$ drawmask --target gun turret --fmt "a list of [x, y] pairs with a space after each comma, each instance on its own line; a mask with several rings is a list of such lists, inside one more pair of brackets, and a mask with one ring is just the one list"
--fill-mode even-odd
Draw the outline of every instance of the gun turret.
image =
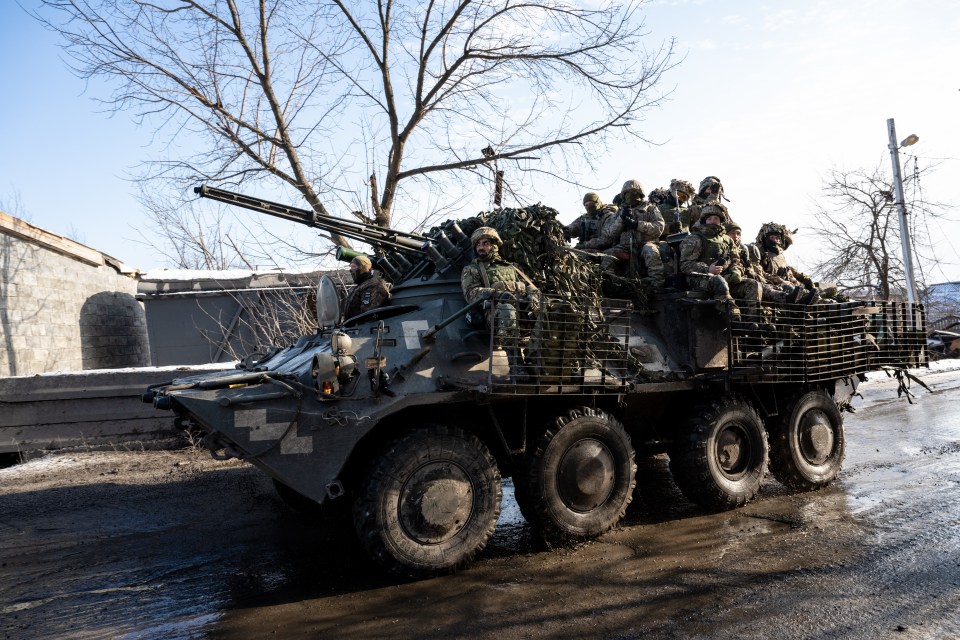
[[[308, 210], [281, 204], [201, 184], [193, 190], [200, 196], [302, 224], [369, 244], [376, 250], [372, 261], [387, 279], [395, 283], [416, 276], [428, 275], [431, 271], [443, 273], [454, 267], [459, 267], [464, 255], [469, 255], [469, 239], [453, 221], [431, 235], [427, 236], [390, 229], [371, 224], [342, 219]], [[352, 250], [341, 247], [337, 254], [338, 259]]]

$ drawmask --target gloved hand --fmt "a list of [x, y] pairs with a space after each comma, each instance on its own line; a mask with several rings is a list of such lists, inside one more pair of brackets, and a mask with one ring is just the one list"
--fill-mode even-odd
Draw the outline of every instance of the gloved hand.
[[490, 288], [482, 288], [479, 293], [479, 299], [486, 300], [490, 300], [494, 294], [494, 290]]
[[810, 277], [803, 274], [801, 274], [801, 277], [798, 277], [798, 281], [802, 283], [806, 289], [811, 290], [815, 289], [815, 284]]
[[572, 234], [570, 230], [565, 227], [563, 229], [563, 236], [566, 242], [570, 242], [572, 239]]
[[624, 231], [630, 231], [638, 229], [638, 220], [631, 215], [621, 214], [622, 223]]

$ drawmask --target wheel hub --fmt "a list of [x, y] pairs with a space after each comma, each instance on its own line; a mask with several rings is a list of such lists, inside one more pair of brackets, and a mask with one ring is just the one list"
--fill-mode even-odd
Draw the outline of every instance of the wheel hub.
[[412, 474], [401, 490], [398, 514], [401, 525], [409, 536], [423, 544], [437, 544], [454, 537], [466, 526], [474, 507], [474, 494], [473, 487], [466, 473], [459, 466], [447, 463], [432, 463], [422, 467]]
[[798, 434], [799, 448], [803, 456], [810, 464], [817, 465], [823, 464], [829, 459], [834, 447], [834, 434], [828, 416], [820, 410], [806, 412], [801, 421]]
[[716, 456], [720, 469], [728, 476], [735, 477], [745, 472], [748, 468], [750, 449], [749, 440], [742, 426], [736, 424], [725, 427], [716, 437]]
[[615, 487], [615, 461], [612, 453], [601, 441], [593, 439], [585, 439], [577, 442], [566, 452], [560, 462], [557, 475], [558, 493], [565, 504], [574, 511], [587, 512], [607, 502]]

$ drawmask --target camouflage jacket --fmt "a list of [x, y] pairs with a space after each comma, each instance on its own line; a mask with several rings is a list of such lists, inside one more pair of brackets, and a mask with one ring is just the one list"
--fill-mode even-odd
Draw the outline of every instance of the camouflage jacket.
[[694, 196], [692, 203], [689, 207], [681, 210], [681, 226], [683, 231], [693, 232], [694, 228], [699, 222], [702, 207], [708, 204], [720, 204], [719, 198], [715, 194], [711, 194], [706, 197], [698, 195]]
[[461, 284], [465, 300], [470, 303], [481, 297], [485, 294], [490, 295], [497, 291], [508, 291], [518, 296], [535, 294], [537, 289], [516, 266], [498, 256], [484, 261], [476, 259], [464, 268], [461, 275]]
[[370, 272], [368, 276], [355, 286], [345, 299], [344, 306], [344, 319], [350, 318], [370, 310], [378, 308], [387, 302], [390, 297], [389, 286], [376, 274]]
[[598, 236], [604, 216], [609, 213], [616, 213], [617, 209], [614, 205], [604, 205], [598, 211], [591, 213], [585, 213], [578, 217], [571, 223], [565, 227], [568, 233], [571, 238], [579, 238], [580, 242], [578, 246], [582, 247], [585, 243]]
[[682, 241], [680, 248], [680, 268], [682, 273], [692, 275], [709, 275], [709, 268], [711, 264], [721, 259], [725, 260], [725, 266], [721, 274], [730, 284], [738, 284], [744, 276], [739, 254], [732, 240], [721, 228], [713, 229], [708, 226], [696, 226], [693, 233]]
[[638, 246], [650, 242], [655, 242], [659, 239], [665, 227], [664, 219], [660, 210], [657, 206], [649, 202], [644, 201], [628, 210], [628, 215], [632, 216], [638, 223], [637, 230], [623, 231], [619, 244], [624, 247], [628, 246], [632, 237], [633, 245]]
[[752, 244], [735, 244], [739, 256], [744, 277], [753, 279], [762, 283], [766, 282], [765, 274], [760, 263], [760, 254], [756, 246]]
[[586, 241], [579, 244], [580, 248], [585, 249], [601, 251], [609, 248], [617, 244], [623, 231], [622, 219], [617, 210], [611, 207], [610, 208], [604, 207], [598, 223], [598, 230], [594, 236]]
[[765, 274], [773, 276], [778, 276], [788, 283], [796, 285], [803, 284], [807, 289], [812, 289], [814, 285], [812, 278], [790, 266], [785, 257], [784, 250], [772, 251], [761, 245], [754, 245], [759, 253], [759, 265]]

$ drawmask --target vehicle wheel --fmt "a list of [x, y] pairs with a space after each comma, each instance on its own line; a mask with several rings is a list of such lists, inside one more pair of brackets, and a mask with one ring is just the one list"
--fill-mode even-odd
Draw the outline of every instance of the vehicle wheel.
[[827, 485], [838, 476], [844, 456], [845, 444], [842, 415], [830, 395], [825, 390], [814, 390], [801, 393], [786, 405], [787, 409], [770, 426], [770, 469], [775, 478], [786, 486], [799, 491], [813, 490]]
[[670, 468], [676, 484], [687, 498], [704, 507], [720, 510], [732, 509], [743, 505], [753, 498], [759, 490], [768, 461], [767, 439], [760, 416], [748, 402], [738, 397], [723, 397], [697, 409], [688, 422], [685, 434], [670, 457]]
[[487, 448], [476, 436], [458, 428], [431, 426], [406, 433], [387, 446], [375, 460], [354, 504], [354, 525], [361, 543], [370, 556], [389, 571], [405, 577], [427, 577], [459, 568], [470, 562], [484, 547], [493, 533], [500, 510], [502, 490], [500, 474], [495, 461]]
[[619, 422], [601, 411], [585, 408], [571, 411], [567, 416], [557, 418], [553, 426], [545, 432], [528, 461], [525, 478], [515, 479], [515, 483], [525, 482], [525, 488], [522, 492], [521, 510], [547, 541], [559, 543], [595, 537], [608, 530], [621, 520], [632, 498], [636, 471], [634, 453], [629, 437]]

